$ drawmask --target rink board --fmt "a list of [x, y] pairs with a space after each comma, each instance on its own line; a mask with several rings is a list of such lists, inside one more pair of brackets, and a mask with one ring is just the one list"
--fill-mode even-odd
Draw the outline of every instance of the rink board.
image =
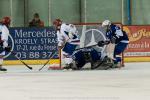
[[124, 58], [124, 61], [127, 62], [150, 62], [150, 57], [127, 57], [129, 58]]
[[[51, 27], [45, 28], [23, 28], [19, 27], [21, 28], [12, 28], [10, 29], [11, 37], [12, 37], [9, 42], [12, 43], [13, 50], [20, 59], [24, 59], [23, 61], [28, 64], [34, 64], [38, 65], [46, 63], [49, 58], [50, 58], [51, 54], [57, 50], [57, 46], [55, 30]], [[124, 26], [124, 30], [127, 31], [129, 37], [130, 43], [125, 53], [124, 54], [125, 58], [124, 59], [125, 62], [149, 62], [150, 60], [150, 50], [149, 46], [150, 44], [149, 39], [150, 35], [148, 34], [150, 31], [150, 26], [137, 26], [133, 25], [135, 26]], [[12, 56], [8, 56], [4, 62], [4, 64], [9, 65], [15, 65], [22, 64], [21, 62], [14, 57]], [[59, 64], [60, 62], [57, 55], [48, 63], [53, 64]], [[83, 29], [82, 25], [78, 27], [79, 34], [80, 33], [82, 33]], [[28, 41], [24, 41], [27, 39], [28, 39]], [[90, 27], [86, 27], [87, 29]], [[136, 47], [138, 44], [138, 48]], [[137, 57], [132, 57], [135, 56]], [[37, 60], [32, 60], [35, 59]], [[45, 60], [40, 60], [43, 59]]]
[[150, 25], [133, 25], [129, 26], [123, 26], [124, 32], [125, 30], [128, 34], [129, 40], [130, 41], [124, 54], [125, 60], [125, 62], [149, 62], [150, 60], [150, 42], [149, 40], [150, 36], [149, 32], [150, 34]]
[[[26, 64], [37, 65], [45, 64], [48, 60], [49, 59], [45, 60], [23, 60]], [[21, 65], [22, 64], [21, 61], [17, 60], [5, 60], [4, 63], [6, 65]], [[60, 60], [58, 59], [51, 59], [48, 64], [59, 64], [60, 62]]]

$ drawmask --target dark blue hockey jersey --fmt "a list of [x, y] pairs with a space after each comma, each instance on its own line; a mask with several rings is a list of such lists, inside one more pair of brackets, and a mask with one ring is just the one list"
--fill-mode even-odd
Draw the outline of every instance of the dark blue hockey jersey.
[[118, 42], [129, 43], [129, 40], [127, 35], [125, 31], [121, 30], [119, 26], [112, 24], [111, 23], [110, 28], [106, 33], [106, 37], [111, 41], [113, 39], [115, 39], [115, 44], [120, 43]]

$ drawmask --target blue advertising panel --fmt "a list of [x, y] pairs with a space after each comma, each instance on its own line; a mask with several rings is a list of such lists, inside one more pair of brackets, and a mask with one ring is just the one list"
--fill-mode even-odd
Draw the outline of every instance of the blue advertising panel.
[[[9, 43], [12, 47], [13, 52], [15, 52], [17, 57], [18, 57], [23, 60], [36, 60], [45, 59], [49, 59], [53, 51], [54, 52], [58, 52], [57, 47], [57, 36], [56, 31], [52, 28], [54, 27], [40, 28], [25, 28], [19, 27], [17, 28], [11, 28], [9, 29], [10, 33], [9, 39]], [[8, 54], [5, 56], [6, 60], [16, 60], [16, 58], [10, 54]], [[58, 58], [58, 55], [57, 55], [53, 57], [56, 58]]]

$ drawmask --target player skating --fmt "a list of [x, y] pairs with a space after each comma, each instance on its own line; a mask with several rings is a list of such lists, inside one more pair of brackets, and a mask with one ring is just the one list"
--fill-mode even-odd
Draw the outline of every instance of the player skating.
[[9, 32], [8, 28], [10, 24], [11, 21], [9, 17], [4, 17], [0, 22], [0, 71], [7, 71], [7, 69], [2, 67], [3, 63], [3, 56], [5, 55], [5, 51], [8, 51], [9, 52], [11, 48], [8, 46], [8, 38]]
[[129, 40], [126, 32], [122, 30], [121, 29], [119, 26], [113, 24], [108, 20], [106, 20], [102, 22], [102, 27], [106, 29], [106, 36], [108, 40], [111, 40], [109, 41], [113, 44], [115, 44], [113, 56], [114, 63], [117, 65], [120, 65], [118, 64], [122, 61], [121, 60], [120, 54], [123, 53], [127, 46], [129, 42]]
[[63, 68], [67, 69], [71, 68], [73, 65], [73, 64], [72, 61], [73, 63], [72, 55], [75, 50], [75, 48], [79, 45], [80, 41], [79, 36], [78, 38], [78, 33], [75, 26], [72, 24], [68, 24], [64, 23], [59, 19], [55, 19], [53, 23], [53, 24], [55, 27], [57, 31], [58, 45], [59, 52], [62, 48], [63, 59], [65, 63], [65, 67]]

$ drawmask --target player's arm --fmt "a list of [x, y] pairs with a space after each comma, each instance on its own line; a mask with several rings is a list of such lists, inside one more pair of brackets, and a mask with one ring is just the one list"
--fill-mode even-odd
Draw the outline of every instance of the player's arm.
[[68, 35], [70, 39], [78, 39], [79, 38], [77, 29], [76, 29], [75, 25], [71, 24], [69, 24], [69, 32], [68, 30], [69, 34]]
[[1, 32], [2, 30], [1, 39], [3, 42], [3, 46], [4, 48], [8, 46], [8, 41], [7, 43], [8, 39], [9, 31], [7, 27], [5, 26], [3, 26]]
[[113, 34], [112, 35], [111, 40], [110, 38], [111, 42], [111, 43], [115, 43], [119, 41], [121, 37], [122, 38], [123, 37], [123, 33], [121, 29], [119, 28], [121, 27], [116, 26]]
[[8, 40], [9, 32], [8, 28], [5, 26], [3, 26], [1, 32], [2, 30], [1, 38], [1, 42], [3, 43], [1, 43], [3, 47], [5, 50], [5, 51], [10, 52], [11, 48], [8, 44]]
[[104, 40], [106, 41], [99, 41], [97, 45], [100, 47], [104, 47], [102, 46], [107, 45], [111, 42], [108, 40]]

